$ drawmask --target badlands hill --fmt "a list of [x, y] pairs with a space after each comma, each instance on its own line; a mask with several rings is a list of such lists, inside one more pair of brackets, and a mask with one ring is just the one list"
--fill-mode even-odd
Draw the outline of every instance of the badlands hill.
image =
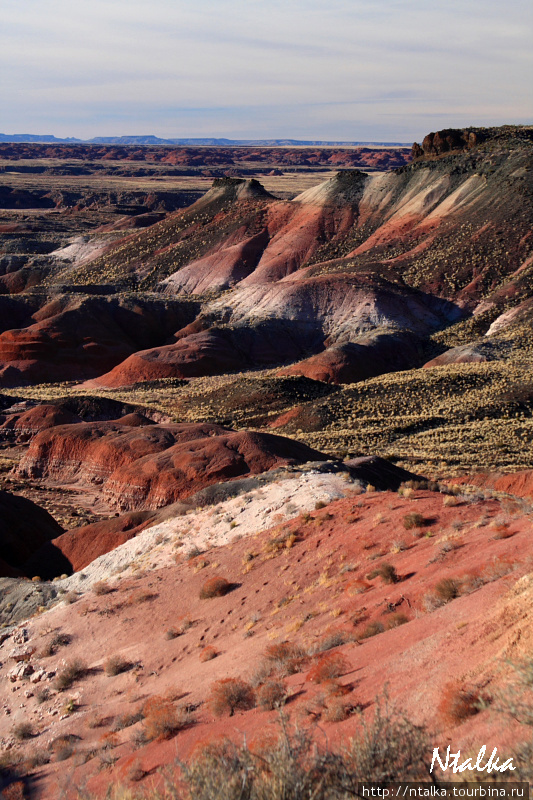
[[[58, 197], [44, 208], [27, 182], [17, 207], [15, 178], [0, 215], [0, 458], [2, 521], [0, 532], [0, 644], [2, 791], [12, 798], [77, 798], [80, 786], [101, 798], [113, 783], [161, 788], [158, 767], [200, 758], [200, 773], [231, 779], [216, 759], [231, 752], [237, 774], [264, 780], [241, 760], [279, 756], [294, 725], [336, 749], [357, 737], [347, 763], [352, 778], [382, 775], [360, 741], [362, 718], [392, 748], [393, 778], [427, 775], [424, 755], [438, 739], [474, 751], [486, 740], [511, 753], [529, 738], [525, 712], [508, 725], [511, 697], [532, 708], [518, 673], [530, 669], [532, 434], [533, 141], [529, 127], [434, 132], [413, 148], [413, 162], [379, 174], [346, 168], [290, 198], [278, 196], [253, 177], [221, 176], [187, 207], [129, 195], [122, 204], [103, 190], [91, 206]], [[305, 759], [286, 768], [286, 774], [313, 773]], [[230, 752], [221, 736], [249, 749]], [[529, 759], [521, 756], [520, 775], [529, 776]], [[191, 777], [190, 796], [203, 796]], [[411, 741], [416, 759], [400, 746]]]

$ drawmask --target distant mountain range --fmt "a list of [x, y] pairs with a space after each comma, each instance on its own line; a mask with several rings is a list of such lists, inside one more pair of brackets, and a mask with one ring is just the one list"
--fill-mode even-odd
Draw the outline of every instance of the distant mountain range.
[[236, 140], [224, 138], [176, 138], [166, 139], [151, 135], [143, 136], [127, 136], [97, 137], [87, 140], [79, 139], [74, 137], [58, 138], [52, 135], [20, 134], [7, 135], [0, 133], [0, 142], [9, 143], [31, 143], [66, 144], [78, 143], [89, 144], [124, 145], [139, 145], [144, 146], [153, 145], [212, 146], [353, 146], [401, 146], [410, 147], [411, 143], [400, 142], [303, 140], [289, 139], [266, 139], [254, 140], [250, 139]]

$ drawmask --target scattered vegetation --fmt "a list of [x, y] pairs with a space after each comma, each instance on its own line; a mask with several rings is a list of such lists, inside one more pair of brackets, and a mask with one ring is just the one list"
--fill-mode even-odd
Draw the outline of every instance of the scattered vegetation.
[[212, 646], [207, 646], [200, 651], [199, 660], [203, 663], [214, 659], [218, 656], [218, 651]]
[[32, 725], [28, 722], [20, 722], [13, 727], [12, 732], [15, 739], [22, 741], [32, 738], [34, 734]]

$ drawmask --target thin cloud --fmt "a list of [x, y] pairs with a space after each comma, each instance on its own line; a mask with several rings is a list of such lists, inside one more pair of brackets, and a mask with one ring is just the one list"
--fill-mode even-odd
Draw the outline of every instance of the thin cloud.
[[296, 136], [306, 138], [360, 138], [413, 138], [424, 134], [428, 121], [440, 118], [445, 126], [464, 116], [466, 124], [498, 124], [508, 121], [530, 122], [533, 105], [532, 68], [533, 8], [528, 0], [508, 0], [504, 7], [498, 0], [448, 0], [445, 7], [422, 0], [313, 0], [210, 0], [152, 0], [149, 6], [137, 0], [24, 0], [4, 0], [0, 48], [0, 77], [4, 132], [33, 131], [82, 136], [150, 132], [164, 136], [227, 135], [254, 137]]

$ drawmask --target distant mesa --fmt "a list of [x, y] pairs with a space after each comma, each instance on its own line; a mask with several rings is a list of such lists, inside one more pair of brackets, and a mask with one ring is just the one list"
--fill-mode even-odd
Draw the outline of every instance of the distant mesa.
[[74, 137], [58, 138], [52, 135], [20, 134], [6, 134], [0, 133], [0, 142], [37, 143], [52, 143], [56, 144], [65, 143], [84, 143], [130, 145], [165, 145], [210, 146], [320, 146], [409, 146], [409, 143], [401, 142], [363, 141], [300, 140], [294, 139], [248, 139], [236, 140], [224, 138], [205, 137], [201, 138], [162, 138], [152, 135], [110, 136], [106, 137], [94, 137], [90, 139], [79, 139]]

